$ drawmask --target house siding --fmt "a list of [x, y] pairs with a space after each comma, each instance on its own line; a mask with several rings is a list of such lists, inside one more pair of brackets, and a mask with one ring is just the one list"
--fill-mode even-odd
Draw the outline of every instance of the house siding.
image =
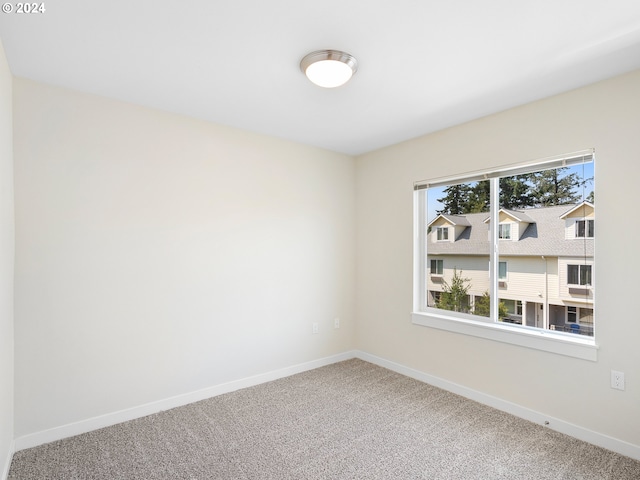
[[583, 288], [582, 286], [578, 287], [570, 287], [568, 284], [568, 265], [592, 265], [592, 281], [596, 280], [595, 279], [594, 260], [590, 258], [570, 257], [563, 257], [558, 259], [559, 278], [560, 282], [559, 291], [560, 298], [565, 301], [583, 304], [586, 302], [592, 304], [593, 302], [593, 287]]
[[[594, 219], [594, 209], [593, 204], [586, 203], [577, 205], [554, 206], [520, 211], [499, 211], [499, 223], [511, 225], [511, 238], [498, 240], [499, 262], [507, 262], [507, 277], [498, 281], [498, 297], [502, 300], [519, 301], [523, 303], [522, 317], [511, 313], [507, 320], [543, 328], [545, 313], [548, 321], [545, 328], [566, 328], [567, 306], [593, 309], [593, 289], [580, 286], [569, 286], [567, 268], [571, 264], [593, 265], [593, 238], [566, 238], [570, 235], [575, 236], [575, 221], [585, 219]], [[454, 237], [450, 233], [448, 241], [437, 241], [434, 230], [427, 240], [427, 259], [443, 259], [443, 276], [428, 275], [427, 288], [428, 292], [444, 292], [446, 283], [450, 285], [455, 269], [467, 282], [471, 309], [475, 299], [490, 291], [489, 258], [490, 242], [484, 240], [487, 223], [487, 212], [455, 216], [457, 222], [470, 224]], [[431, 228], [448, 225], [454, 230], [450, 219], [441, 217], [430, 223]], [[429, 304], [433, 306], [434, 294], [429, 294]], [[461, 229], [462, 224], [455, 227]]]

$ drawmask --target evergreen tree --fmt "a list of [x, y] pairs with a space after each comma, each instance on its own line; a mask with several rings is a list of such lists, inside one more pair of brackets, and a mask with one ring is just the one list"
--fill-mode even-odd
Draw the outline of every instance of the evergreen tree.
[[473, 314], [486, 317], [490, 317], [490, 294], [486, 290], [482, 297], [476, 299], [474, 307]]
[[594, 195], [594, 191], [592, 190], [588, 196], [587, 195], [586, 201], [591, 203], [594, 204], [595, 200]]
[[469, 213], [488, 212], [490, 209], [490, 183], [487, 179], [482, 181], [478, 182], [472, 187], [470, 191], [465, 213]]
[[508, 177], [504, 177], [499, 179], [500, 189], [500, 204], [501, 208], [513, 210], [520, 209], [529, 208], [535, 205], [534, 199], [531, 194], [531, 186], [529, 182], [534, 174], [525, 174]]
[[587, 178], [583, 178], [578, 175], [578, 185], [581, 197], [586, 201], [593, 203], [594, 201], [594, 193], [592, 189], [589, 194], [585, 197], [584, 195], [586, 191], [587, 186], [592, 187], [593, 183], [594, 177]]
[[455, 268], [454, 269], [453, 277], [450, 284], [444, 281], [443, 286], [443, 291], [436, 305], [437, 308], [459, 312], [469, 312], [469, 307], [468, 297], [467, 293], [470, 287], [469, 283], [470, 279], [462, 277], [462, 270], [459, 274]]
[[459, 184], [457, 185], [450, 185], [444, 189], [445, 197], [436, 200], [441, 203], [444, 207], [440, 210], [436, 210], [438, 214], [443, 214], [458, 215], [469, 212], [466, 211], [466, 206], [468, 202], [470, 187], [466, 184]]
[[[490, 317], [490, 294], [486, 290], [482, 297], [478, 298], [475, 302], [473, 314], [486, 317]], [[498, 314], [500, 320], [508, 315], [508, 310], [504, 302], [499, 302], [498, 307]]]
[[573, 173], [563, 176], [562, 172], [568, 168], [558, 168], [536, 172], [531, 175], [533, 203], [536, 206], [542, 207], [575, 203], [580, 202], [580, 197], [576, 192], [581, 183], [577, 174]]
[[[526, 174], [503, 177], [499, 180], [500, 193], [499, 197], [500, 207], [512, 210], [577, 203], [581, 200], [580, 189], [592, 179], [582, 180], [577, 173], [566, 173], [567, 167], [552, 169]], [[490, 211], [490, 183], [487, 179], [471, 184], [464, 184], [450, 185], [443, 190], [445, 195], [437, 200], [444, 207], [436, 212], [439, 214], [462, 215], [471, 213], [486, 212]], [[593, 202], [593, 191], [585, 200]]]

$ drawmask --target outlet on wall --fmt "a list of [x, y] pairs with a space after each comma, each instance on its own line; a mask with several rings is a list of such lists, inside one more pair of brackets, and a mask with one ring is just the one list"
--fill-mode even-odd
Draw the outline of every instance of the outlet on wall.
[[334, 318], [334, 328], [336, 329], [340, 328], [340, 318], [336, 318], [338, 317]]
[[625, 388], [625, 380], [624, 373], [619, 371], [611, 370], [611, 388], [620, 390], [624, 390]]
[[314, 334], [318, 334], [319, 332], [319, 326], [318, 322], [313, 322], [312, 327], [312, 333]]

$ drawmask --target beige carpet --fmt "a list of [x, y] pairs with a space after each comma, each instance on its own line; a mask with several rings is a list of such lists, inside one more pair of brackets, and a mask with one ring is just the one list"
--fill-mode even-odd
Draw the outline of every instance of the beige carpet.
[[12, 480], [49, 479], [296, 479], [457, 479], [587, 479], [640, 480], [640, 462], [588, 444], [360, 360], [350, 360], [96, 431], [16, 453], [9, 473]]

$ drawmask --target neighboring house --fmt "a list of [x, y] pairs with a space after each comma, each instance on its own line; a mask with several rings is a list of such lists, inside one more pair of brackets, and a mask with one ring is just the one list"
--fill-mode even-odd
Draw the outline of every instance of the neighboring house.
[[[499, 264], [498, 281], [499, 299], [507, 307], [509, 314], [503, 321], [541, 328], [593, 335], [593, 297], [594, 205], [588, 202], [576, 204], [513, 211], [504, 209], [499, 210]], [[464, 309], [472, 313], [475, 304], [482, 295], [489, 292], [489, 256], [490, 246], [488, 213], [459, 215], [439, 215], [428, 225], [427, 246], [427, 299], [429, 306], [435, 306], [447, 283], [452, 280], [454, 269], [469, 282], [468, 299]]]

